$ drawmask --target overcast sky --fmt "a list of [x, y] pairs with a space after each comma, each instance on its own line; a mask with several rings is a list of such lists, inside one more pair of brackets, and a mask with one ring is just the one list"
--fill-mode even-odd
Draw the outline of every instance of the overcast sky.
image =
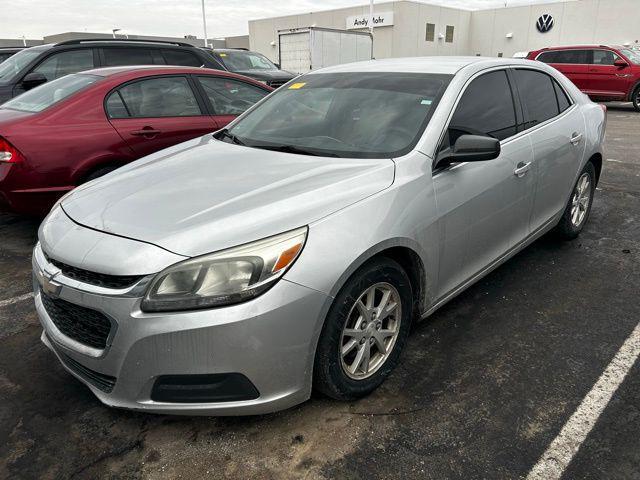
[[[2, 24], [0, 28], [0, 38], [18, 38], [25, 34], [27, 38], [39, 39], [44, 36], [68, 31], [109, 32], [114, 28], [122, 28], [122, 33], [181, 37], [189, 33], [202, 38], [201, 0], [1, 0]], [[324, 10], [340, 7], [368, 4], [367, 0], [206, 0], [208, 32], [210, 38], [248, 34], [247, 20], [296, 13]], [[434, 0], [425, 2], [472, 9], [504, 6], [505, 0]], [[517, 5], [546, 2], [545, 0], [507, 0], [507, 5]], [[375, 1], [382, 4], [382, 0]]]

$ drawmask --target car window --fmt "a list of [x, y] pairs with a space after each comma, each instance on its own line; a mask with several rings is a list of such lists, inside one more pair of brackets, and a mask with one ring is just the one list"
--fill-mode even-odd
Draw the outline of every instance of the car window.
[[13, 53], [4, 53], [0, 52], [0, 63], [7, 59], [13, 55]]
[[107, 112], [110, 118], [120, 118], [135, 117], [139, 118], [156, 117], [178, 117], [202, 115], [195, 96], [186, 77], [161, 77], [146, 79], [125, 85], [110, 95], [106, 102]]
[[449, 138], [446, 146], [453, 145], [459, 136], [464, 134], [487, 135], [502, 140], [514, 135], [517, 130], [515, 108], [509, 82], [505, 71], [501, 70], [484, 74], [473, 80], [464, 92], [457, 106], [450, 123], [448, 132]]
[[592, 58], [592, 63], [598, 65], [605, 65], [612, 66], [616, 60], [620, 57], [613, 52], [608, 50], [593, 50]]
[[189, 66], [199, 67], [203, 65], [203, 63], [197, 56], [190, 52], [183, 51], [175, 49], [163, 49], [162, 53], [166, 62], [166, 64], [170, 65]]
[[590, 64], [590, 50], [576, 50], [572, 49], [570, 50], [560, 50], [544, 52], [537, 57], [537, 60], [547, 63], [564, 64]]
[[230, 50], [223, 52], [216, 52], [217, 56], [225, 65], [229, 70], [234, 71], [261, 70], [277, 70], [277, 67], [269, 60], [264, 56], [255, 52], [240, 50]]
[[37, 47], [35, 48], [29, 48], [21, 51], [12, 56], [1, 64], [0, 65], [0, 82], [10, 82], [15, 77], [22, 72], [24, 68], [42, 54], [43, 50]]
[[526, 111], [527, 119], [525, 123], [525, 128], [530, 128], [554, 117], [559, 114], [558, 102], [556, 98], [555, 88], [551, 77], [545, 73], [534, 70], [522, 69], [517, 69], [514, 72], [521, 100]]
[[37, 66], [33, 71], [35, 73], [41, 73], [50, 81], [72, 73], [75, 73], [94, 68], [93, 49], [81, 49], [79, 50], [73, 50], [56, 53], [50, 56]]
[[559, 108], [560, 113], [564, 112], [565, 110], [569, 108], [572, 104], [564, 90], [560, 86], [555, 80], [552, 80], [554, 86]]
[[262, 89], [246, 83], [226, 78], [209, 76], [197, 76], [213, 109], [215, 115], [238, 115], [242, 113], [269, 93]]
[[1, 108], [16, 110], [35, 113], [45, 109], [103, 78], [95, 75], [77, 74], [73, 74], [48, 82], [25, 93], [3, 104]]
[[640, 65], [640, 51], [628, 49], [623, 49], [621, 50], [620, 50], [622, 54], [626, 56], [632, 63], [636, 65]]
[[104, 48], [104, 66], [115, 66], [138, 65], [149, 65], [154, 64], [151, 49], [135, 47], [129, 48], [121, 48]]
[[338, 73], [311, 73], [298, 77], [295, 81], [275, 91], [244, 115], [229, 128], [229, 133], [249, 147], [305, 151], [320, 155], [350, 158], [390, 158], [408, 153], [417, 143], [438, 104], [442, 94], [451, 80], [451, 75], [404, 72], [342, 72]]

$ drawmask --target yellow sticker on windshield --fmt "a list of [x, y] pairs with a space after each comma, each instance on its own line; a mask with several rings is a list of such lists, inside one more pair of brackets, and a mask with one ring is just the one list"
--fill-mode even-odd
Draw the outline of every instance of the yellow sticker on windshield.
[[228, 55], [225, 53], [220, 53], [219, 55], [222, 57], [226, 57]]
[[288, 89], [299, 89], [306, 85], [306, 82], [297, 82], [299, 83], [295, 83], [288, 87]]

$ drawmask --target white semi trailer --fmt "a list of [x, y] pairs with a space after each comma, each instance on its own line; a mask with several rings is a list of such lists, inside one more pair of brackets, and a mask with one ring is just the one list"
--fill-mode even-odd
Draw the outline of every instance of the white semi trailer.
[[373, 42], [371, 34], [367, 32], [339, 30], [315, 27], [278, 30], [279, 62], [281, 69], [300, 74], [325, 67], [340, 64], [372, 59], [373, 49]]

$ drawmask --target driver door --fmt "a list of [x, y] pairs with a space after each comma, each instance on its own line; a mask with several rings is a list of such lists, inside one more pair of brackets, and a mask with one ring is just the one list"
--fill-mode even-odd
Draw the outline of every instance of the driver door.
[[517, 136], [521, 110], [514, 100], [510, 80], [505, 70], [495, 70], [476, 77], [467, 85], [452, 116], [439, 152], [453, 145], [459, 136], [464, 134], [487, 135], [501, 140], [501, 155], [494, 160], [459, 163], [441, 166], [436, 165], [433, 175], [440, 236], [440, 251], [437, 299], [443, 298], [502, 256], [529, 235], [529, 220], [532, 210], [535, 191], [536, 174], [531, 143], [527, 135]]
[[196, 79], [209, 103], [213, 118], [220, 129], [225, 126], [246, 110], [270, 93], [270, 91], [262, 89], [254, 85], [244, 82], [225, 77], [220, 77], [212, 75], [197, 75]]

